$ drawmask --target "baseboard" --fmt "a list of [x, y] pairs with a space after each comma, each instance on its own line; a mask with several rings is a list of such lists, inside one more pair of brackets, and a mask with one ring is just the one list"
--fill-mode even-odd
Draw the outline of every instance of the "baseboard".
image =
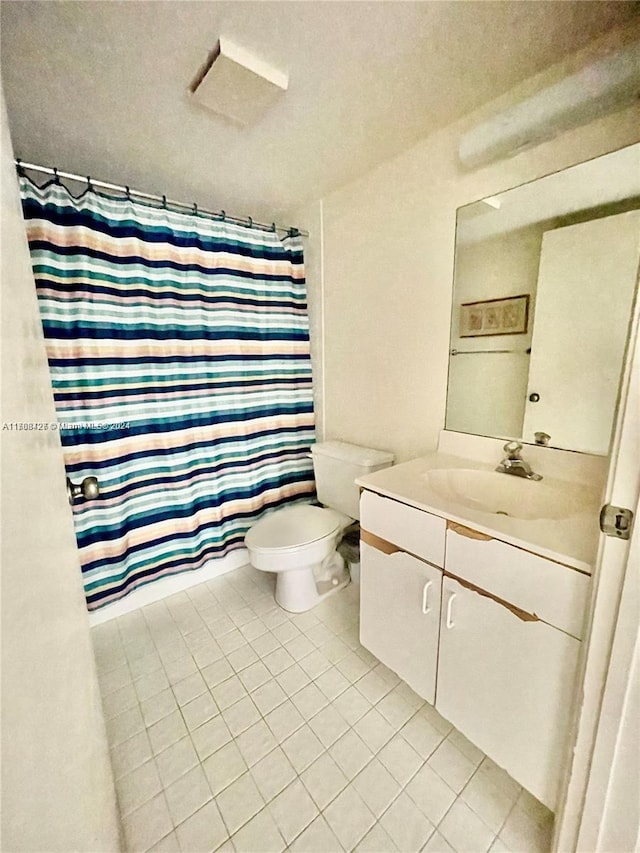
[[185, 572], [158, 580], [135, 590], [123, 599], [108, 605], [98, 610], [89, 613], [89, 623], [91, 627], [101, 624], [204, 582], [225, 574], [249, 563], [248, 551], [243, 548], [232, 552], [219, 560], [211, 560], [201, 569]]

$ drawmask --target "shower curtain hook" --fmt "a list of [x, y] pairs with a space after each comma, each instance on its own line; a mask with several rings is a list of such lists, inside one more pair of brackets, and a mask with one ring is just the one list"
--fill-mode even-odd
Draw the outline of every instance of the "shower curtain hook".
[[16, 168], [18, 175], [22, 177], [26, 177], [26, 174], [23, 166], [22, 165], [20, 158], [16, 158]]
[[197, 203], [194, 202], [193, 205], [193, 211], [192, 211], [194, 216], [198, 216], [198, 208]]
[[130, 188], [127, 184], [125, 187], [126, 194], [126, 198], [129, 200], [131, 200], [130, 192]]
[[93, 185], [92, 185], [90, 176], [87, 176], [87, 187], [88, 191], [93, 192], [94, 190]]
[[251, 216], [248, 216], [247, 219], [248, 223], [248, 227], [251, 228], [253, 227], [253, 221]]
[[54, 183], [59, 185], [60, 184], [60, 180], [57, 167], [53, 167], [54, 177]]
[[226, 213], [224, 209], [220, 211], [220, 218], [223, 223], [226, 219]]
[[277, 231], [275, 222], [272, 222], [271, 229], [273, 233], [277, 233], [275, 232]]
[[167, 202], [166, 195], [163, 194], [162, 198], [163, 208], [166, 209], [167, 207]]

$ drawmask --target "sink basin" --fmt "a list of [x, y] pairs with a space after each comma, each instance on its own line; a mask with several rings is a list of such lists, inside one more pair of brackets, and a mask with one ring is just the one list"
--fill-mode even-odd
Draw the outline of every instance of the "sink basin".
[[481, 512], [527, 520], [546, 519], [561, 519], [577, 513], [586, 507], [586, 502], [574, 488], [537, 481], [491, 471], [472, 469], [454, 469], [434, 469], [423, 474], [429, 487], [441, 498]]

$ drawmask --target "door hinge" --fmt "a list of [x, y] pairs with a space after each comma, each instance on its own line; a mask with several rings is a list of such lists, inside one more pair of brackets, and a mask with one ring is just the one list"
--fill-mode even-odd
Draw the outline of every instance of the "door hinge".
[[626, 540], [629, 539], [633, 523], [634, 514], [630, 509], [609, 505], [604, 505], [601, 510], [600, 517], [600, 529], [606, 535]]

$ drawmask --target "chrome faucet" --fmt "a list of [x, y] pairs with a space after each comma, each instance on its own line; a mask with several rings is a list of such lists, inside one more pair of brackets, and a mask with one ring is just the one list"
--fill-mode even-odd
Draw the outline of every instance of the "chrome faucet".
[[522, 444], [516, 441], [512, 441], [504, 445], [504, 450], [507, 455], [495, 469], [498, 472], [525, 478], [531, 480], [538, 481], [542, 479], [542, 475], [533, 472], [530, 466], [521, 458]]

